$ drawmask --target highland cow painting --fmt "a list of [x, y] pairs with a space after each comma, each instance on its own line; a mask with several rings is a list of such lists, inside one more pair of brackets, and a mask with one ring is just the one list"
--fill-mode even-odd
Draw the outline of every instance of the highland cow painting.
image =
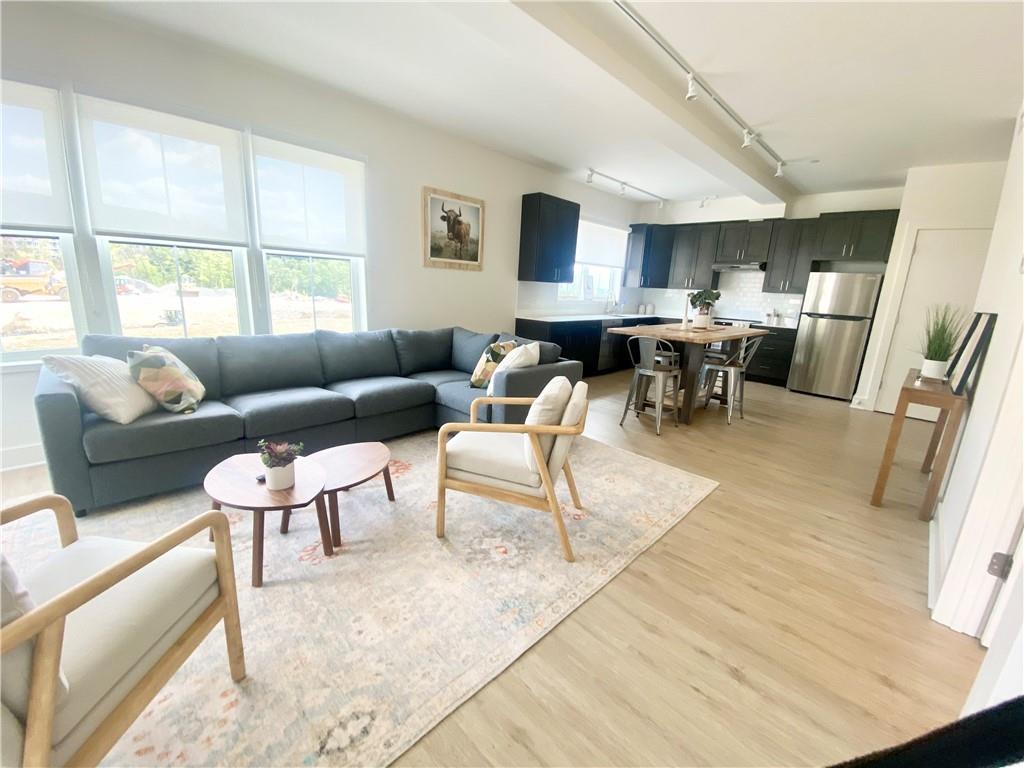
[[484, 211], [484, 201], [442, 190], [426, 187], [423, 192], [424, 238], [424, 265], [430, 267], [475, 270], [482, 270]]

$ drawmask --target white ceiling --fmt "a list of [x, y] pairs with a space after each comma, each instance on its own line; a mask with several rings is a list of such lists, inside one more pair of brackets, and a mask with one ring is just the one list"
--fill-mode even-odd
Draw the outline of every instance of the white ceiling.
[[[766, 190], [764, 179], [737, 169], [736, 160], [695, 140], [693, 131], [631, 87], [591, 50], [586, 53], [546, 27], [530, 9], [506, 3], [214, 3], [120, 2], [92, 5], [94, 12], [121, 15], [249, 56], [355, 94], [512, 155], [542, 163], [582, 179], [589, 165], [677, 201]], [[1021, 106], [1021, 4], [656, 3], [643, 1], [635, 6], [787, 160], [818, 159], [818, 164], [793, 163], [786, 176], [798, 192], [818, 192], [902, 185], [908, 166], [1006, 159], [1013, 116]], [[680, 75], [613, 5], [575, 5], [571, 13], [598, 18], [606, 43], [628, 45], [673, 90]], [[701, 104], [688, 107], [733, 146], [735, 130]]]

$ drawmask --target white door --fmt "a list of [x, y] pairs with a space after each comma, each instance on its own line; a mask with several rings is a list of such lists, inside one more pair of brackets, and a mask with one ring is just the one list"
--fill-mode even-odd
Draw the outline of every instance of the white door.
[[[972, 314], [991, 235], [991, 229], [927, 229], [918, 231], [911, 263], [900, 306], [898, 318], [888, 353], [875, 410], [890, 413], [894, 412], [901, 387], [910, 368], [919, 368], [923, 359], [922, 352], [926, 311], [932, 305], [948, 303], [962, 308], [969, 321]], [[907, 416], [935, 421], [937, 409], [911, 404]]]

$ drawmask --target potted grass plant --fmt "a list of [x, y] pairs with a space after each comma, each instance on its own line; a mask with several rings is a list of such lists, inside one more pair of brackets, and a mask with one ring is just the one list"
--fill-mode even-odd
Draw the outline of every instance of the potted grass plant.
[[694, 317], [693, 326], [696, 329], [707, 329], [711, 327], [711, 311], [714, 305], [721, 296], [720, 291], [704, 289], [690, 294], [689, 300], [692, 307], [698, 310], [698, 314]]
[[258, 444], [261, 461], [267, 468], [265, 476], [267, 490], [283, 490], [293, 487], [295, 483], [295, 460], [303, 451], [303, 443], [274, 442], [261, 439]]
[[960, 309], [950, 304], [934, 305], [927, 310], [923, 353], [924, 359], [921, 369], [921, 375], [928, 378], [944, 379], [949, 361], [956, 349], [964, 328], [964, 315]]

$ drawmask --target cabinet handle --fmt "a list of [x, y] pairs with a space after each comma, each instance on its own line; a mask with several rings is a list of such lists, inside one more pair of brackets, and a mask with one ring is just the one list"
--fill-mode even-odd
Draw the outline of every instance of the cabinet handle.
[[848, 247], [846, 243], [844, 243], [841, 258], [845, 258], [846, 254], [847, 248]]
[[745, 256], [745, 248], [743, 248], [740, 253], [741, 253], [740, 258], [742, 261]]
[[736, 260], [739, 260], [740, 258], [740, 253], [741, 253], [740, 249], [737, 249], [736, 256]]
[[851, 244], [849, 258], [852, 260], [854, 257], [855, 244], [853, 244], [852, 246]]

